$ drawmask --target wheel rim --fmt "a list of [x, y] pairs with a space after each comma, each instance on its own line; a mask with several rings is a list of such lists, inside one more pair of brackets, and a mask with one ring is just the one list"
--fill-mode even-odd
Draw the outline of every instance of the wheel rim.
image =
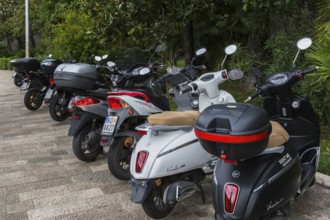
[[161, 195], [162, 193], [161, 194], [161, 189], [157, 190], [156, 192], [154, 192], [153, 196], [153, 200], [155, 207], [157, 207], [158, 210], [162, 211], [162, 210], [164, 211], [168, 209], [168, 206], [165, 204]]
[[39, 97], [41, 93], [37, 92], [35, 92], [31, 94], [29, 98], [30, 104], [31, 106], [35, 108], [41, 105], [42, 104]]
[[66, 102], [65, 101], [63, 98], [61, 98], [57, 101], [57, 105], [55, 105], [55, 114], [60, 117], [65, 115], [67, 112], [67, 108], [65, 106]]
[[92, 154], [98, 151], [98, 150], [100, 146], [101, 145], [99, 145], [95, 143], [94, 144], [90, 143], [91, 139], [90, 133], [91, 132], [87, 133], [82, 142], [82, 148], [83, 152], [85, 155]]

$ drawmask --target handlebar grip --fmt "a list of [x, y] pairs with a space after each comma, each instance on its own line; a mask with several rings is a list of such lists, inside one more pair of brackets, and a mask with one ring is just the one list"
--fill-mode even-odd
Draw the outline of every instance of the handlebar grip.
[[303, 70], [302, 73], [304, 74], [308, 74], [314, 72], [318, 70], [318, 67], [314, 67], [312, 68]]
[[262, 90], [259, 90], [259, 89], [255, 92], [245, 100], [243, 101], [246, 102], [247, 102], [253, 99], [262, 94]]

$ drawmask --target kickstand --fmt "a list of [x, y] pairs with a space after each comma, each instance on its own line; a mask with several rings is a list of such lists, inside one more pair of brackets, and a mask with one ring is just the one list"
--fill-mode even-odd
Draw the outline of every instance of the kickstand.
[[202, 187], [202, 185], [198, 184], [198, 187], [201, 192], [202, 196], [202, 200], [204, 204], [206, 202], [205, 199], [204, 191]]

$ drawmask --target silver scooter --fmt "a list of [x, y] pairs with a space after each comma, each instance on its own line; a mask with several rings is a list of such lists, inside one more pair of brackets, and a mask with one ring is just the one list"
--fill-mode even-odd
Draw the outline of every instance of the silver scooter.
[[215, 104], [236, 102], [231, 94], [218, 88], [218, 85], [229, 79], [235, 80], [240, 79], [243, 75], [242, 71], [236, 70], [228, 72], [222, 68], [227, 55], [233, 54], [237, 48], [235, 45], [230, 45], [225, 49], [226, 55], [221, 66], [222, 70], [204, 74], [194, 81], [188, 84], [186, 88], [180, 91], [183, 93], [188, 92], [195, 93], [198, 97], [199, 107], [199, 111], [171, 112], [165, 112], [148, 116], [148, 123], [137, 127], [138, 133], [145, 133], [138, 142], [133, 151], [130, 168], [132, 189], [131, 198], [133, 202], [141, 204], [147, 215], [155, 219], [163, 218], [170, 214], [175, 205], [198, 190], [203, 191], [201, 187], [201, 183], [205, 178], [207, 174], [212, 174], [216, 162], [216, 158], [202, 149], [198, 140], [193, 131], [193, 126], [201, 112], [207, 107]]

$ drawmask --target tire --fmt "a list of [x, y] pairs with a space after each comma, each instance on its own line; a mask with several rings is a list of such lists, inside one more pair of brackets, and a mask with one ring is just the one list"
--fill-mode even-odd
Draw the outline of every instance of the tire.
[[121, 180], [129, 180], [130, 178], [130, 161], [133, 149], [132, 146], [138, 141], [136, 138], [129, 136], [118, 136], [120, 137], [115, 137], [109, 149], [107, 158], [108, 164], [109, 169], [112, 175]]
[[20, 87], [22, 86], [23, 82], [23, 76], [19, 75], [21, 74], [16, 74], [16, 76], [14, 78], [14, 82], [15, 86]]
[[160, 187], [156, 187], [151, 190], [149, 194], [146, 198], [142, 203], [142, 206], [146, 214], [150, 217], [154, 219], [159, 219], [164, 218], [169, 215], [172, 211], [174, 207], [175, 206], [169, 206], [164, 203], [163, 198], [163, 191], [166, 187], [167, 186], [164, 186]]
[[75, 136], [73, 138], [72, 144], [73, 152], [78, 159], [82, 161], [88, 162], [95, 161], [96, 159], [100, 154], [103, 150], [102, 146], [100, 145], [101, 135], [98, 131], [92, 130], [92, 125], [93, 124], [89, 123]]
[[27, 91], [24, 97], [24, 103], [27, 109], [32, 110], [36, 110], [40, 108], [43, 102], [44, 94], [42, 93], [45, 93], [38, 88], [32, 88], [28, 90]]
[[51, 118], [56, 121], [60, 122], [65, 120], [69, 117], [72, 115], [70, 114], [72, 113], [68, 112], [69, 97], [65, 97], [64, 99], [62, 94], [56, 94], [52, 99], [50, 105], [49, 110]]

